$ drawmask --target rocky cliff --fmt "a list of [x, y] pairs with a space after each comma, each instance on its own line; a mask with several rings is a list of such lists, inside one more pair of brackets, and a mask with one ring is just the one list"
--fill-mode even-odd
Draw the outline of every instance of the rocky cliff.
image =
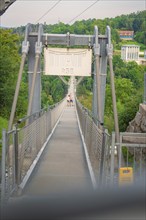
[[139, 110], [136, 115], [134, 119], [130, 122], [129, 121], [129, 126], [127, 128], [127, 132], [132, 132], [141, 133], [145, 133], [146, 131], [146, 104], [140, 104], [139, 106]]
[[[138, 133], [145, 133], [146, 136], [146, 104], [140, 104], [139, 106], [139, 110], [136, 115], [134, 119], [130, 122], [129, 121], [129, 126], [127, 128], [127, 132]], [[136, 161], [138, 161], [142, 159], [144, 161], [146, 161], [146, 147], [144, 147], [141, 152], [141, 148], [136, 148], [135, 151], [135, 157]], [[140, 142], [143, 144], [146, 144], [146, 138], [142, 138]], [[134, 154], [134, 150], [132, 148], [130, 149], [129, 150], [132, 155]], [[135, 142], [134, 140], [132, 141], [136, 143], [138, 139], [139, 138], [135, 137]], [[142, 152], [142, 156], [141, 154]]]

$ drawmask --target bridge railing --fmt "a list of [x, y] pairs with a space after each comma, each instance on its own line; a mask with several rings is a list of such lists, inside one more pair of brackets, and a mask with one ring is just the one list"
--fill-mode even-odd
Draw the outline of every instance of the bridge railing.
[[65, 99], [57, 104], [46, 109], [42, 110], [38, 113], [34, 114], [29, 117], [24, 118], [18, 121], [13, 130], [9, 132], [3, 130], [3, 134], [2, 161], [2, 172], [1, 193], [2, 193], [1, 197], [3, 202], [8, 200], [11, 195], [24, 185], [30, 172], [32, 168], [36, 162], [37, 158], [47, 143], [47, 140], [53, 132], [54, 127], [58, 120], [63, 110], [66, 103]]
[[[117, 175], [118, 175], [116, 179], [117, 179], [118, 183], [116, 184], [124, 184], [124, 180], [127, 184], [129, 180], [123, 178], [123, 182], [120, 183], [120, 174], [118, 174], [119, 171], [122, 167], [122, 169], [127, 168], [128, 170], [129, 166], [132, 170], [132, 173], [131, 182], [135, 184], [146, 180], [146, 133], [141, 133], [121, 132], [120, 135], [120, 142], [116, 143], [115, 137], [115, 133], [113, 131], [112, 136], [112, 143], [111, 148], [112, 153], [111, 166], [111, 184], [114, 184], [116, 174]], [[115, 165], [116, 159], [114, 155], [114, 150], [115, 146], [119, 149], [119, 153], [118, 158], [119, 158], [116, 168]], [[122, 159], [121, 155], [123, 155], [124, 162]], [[124, 174], [124, 169], [123, 171], [123, 176]]]
[[[13, 130], [9, 132], [3, 131], [2, 138], [2, 158], [1, 175], [1, 199], [5, 198], [5, 199], [9, 198], [12, 193], [14, 192], [15, 186], [15, 166], [16, 162], [15, 157], [15, 149], [14, 145], [15, 137], [15, 130]], [[4, 199], [3, 202], [5, 201]]]
[[110, 137], [108, 133], [104, 128], [102, 125], [100, 130], [95, 122], [95, 117], [93, 121], [93, 118], [91, 112], [82, 106], [80, 102], [76, 99], [76, 104], [78, 116], [80, 124], [82, 134], [84, 141], [85, 142], [91, 165], [93, 172], [95, 185], [98, 187], [99, 185], [108, 184], [109, 180], [110, 167], [110, 156], [109, 152], [110, 146]]

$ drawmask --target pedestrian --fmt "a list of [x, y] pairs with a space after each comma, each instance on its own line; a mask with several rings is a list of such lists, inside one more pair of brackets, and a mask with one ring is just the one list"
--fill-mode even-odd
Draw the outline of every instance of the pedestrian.
[[73, 99], [71, 95], [70, 96], [70, 106], [73, 106]]
[[68, 95], [67, 98], [67, 106], [70, 106], [70, 95]]
[[71, 96], [70, 99], [70, 106], [73, 106], [73, 100]]

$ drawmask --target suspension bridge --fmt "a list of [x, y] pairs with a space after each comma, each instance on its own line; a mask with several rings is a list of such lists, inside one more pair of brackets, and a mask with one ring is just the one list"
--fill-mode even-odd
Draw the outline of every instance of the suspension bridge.
[[[146, 139], [145, 134], [137, 133], [120, 133], [119, 131], [113, 69], [112, 63], [113, 47], [111, 43], [111, 36], [110, 27], [106, 28], [105, 35], [98, 34], [98, 26], [94, 30], [94, 35], [73, 35], [69, 33], [60, 35], [43, 33], [43, 25], [39, 25], [37, 32], [33, 32], [29, 23], [26, 27], [25, 36], [22, 46], [22, 57], [14, 99], [11, 112], [8, 131], [3, 130], [2, 151], [2, 171], [1, 194], [2, 207], [13, 198], [29, 196], [29, 197], [57, 193], [74, 190], [89, 189], [96, 189], [102, 186], [108, 188], [119, 185], [118, 180], [118, 169], [124, 168], [123, 174], [128, 173], [129, 175], [125, 181], [132, 183], [139, 180], [140, 177], [144, 177], [145, 169], [145, 163], [142, 153], [142, 149], [146, 147]], [[67, 105], [66, 96], [61, 102], [42, 110], [41, 109], [41, 58], [42, 48], [46, 49], [51, 45], [64, 45], [67, 49], [63, 52], [57, 52], [57, 56], [64, 56], [64, 58], [56, 58], [67, 62], [65, 67], [61, 65], [62, 76], [59, 77], [64, 81], [63, 75], [71, 76], [68, 93], [72, 94], [74, 102], [72, 106]], [[76, 96], [76, 87], [85, 75], [78, 75], [74, 70], [74, 65], [81, 67], [81, 59], [85, 59], [86, 54], [90, 51], [87, 57], [93, 54], [94, 58], [94, 72], [93, 95], [92, 112], [81, 105]], [[20, 119], [14, 126], [13, 123], [24, 65], [27, 55], [28, 57], [29, 91], [29, 99], [27, 117]], [[107, 66], [109, 62], [113, 105], [115, 128], [115, 132], [110, 136], [104, 126], [104, 116], [105, 96], [106, 78]], [[138, 162], [134, 155], [132, 163], [122, 157], [122, 147], [131, 148], [134, 153], [136, 148], [140, 149], [140, 155]], [[74, 53], [69, 54], [71, 46], [81, 46], [85, 50], [75, 51], [76, 62], [74, 60]], [[55, 58], [50, 58], [51, 62], [59, 66], [59, 61], [54, 61]], [[52, 54], [49, 56], [57, 57], [52, 47]], [[131, 166], [134, 173], [130, 173]], [[89, 68], [87, 75], [91, 73]], [[80, 77], [77, 82], [76, 76]]]

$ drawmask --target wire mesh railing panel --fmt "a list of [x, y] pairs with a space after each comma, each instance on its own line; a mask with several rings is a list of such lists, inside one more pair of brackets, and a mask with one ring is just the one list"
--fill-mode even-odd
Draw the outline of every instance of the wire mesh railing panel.
[[39, 148], [40, 150], [41, 146], [43, 146], [44, 142], [45, 142], [47, 137], [46, 130], [46, 118], [44, 114], [41, 118], [41, 120], [39, 122], [39, 134], [41, 142], [40, 144], [40, 148]]
[[[61, 106], [59, 105], [52, 109], [53, 110], [48, 110], [48, 112], [46, 112], [40, 117], [27, 126], [23, 128], [19, 131], [18, 132], [20, 137], [24, 136], [24, 138], [19, 145], [20, 146], [22, 146], [20, 150], [21, 159], [20, 157], [21, 164], [19, 167], [20, 177], [20, 181], [18, 182], [22, 182], [22, 181], [37, 155], [40, 150], [45, 142], [52, 129], [56, 123], [60, 113], [61, 113], [63, 106], [61, 102]], [[51, 126], [50, 124], [51, 121]]]
[[[121, 151], [123, 154], [126, 168], [127, 167], [131, 167], [133, 171], [134, 183], [139, 182], [140, 178], [144, 180], [146, 176], [145, 173], [146, 175], [146, 134], [144, 133], [135, 133], [125, 132], [121, 133], [120, 132], [120, 136], [121, 144], [120, 142]], [[121, 162], [119, 165], [120, 168], [121, 164]]]
[[2, 166], [6, 167], [5, 168], [5, 173], [2, 173], [2, 179], [3, 177], [2, 186], [2, 192], [4, 189], [5, 193], [5, 197], [6, 199], [10, 197], [14, 191], [16, 187], [15, 178], [15, 145], [15, 131], [13, 131], [11, 132], [5, 133], [5, 138], [6, 136], [5, 143], [5, 155], [1, 155], [4, 156], [5, 156], [5, 160], [3, 160], [3, 162]]
[[[109, 163], [107, 163], [107, 158], [109, 146], [109, 134], [108, 136], [104, 129], [103, 130], [99, 129], [97, 125], [94, 123], [93, 119], [87, 110], [76, 100], [76, 104], [80, 125], [84, 139], [87, 149], [91, 164], [97, 183], [98, 184], [103, 175], [107, 175], [109, 167], [108, 168]], [[105, 162], [106, 160], [106, 165], [104, 164]], [[104, 144], [103, 142], [104, 139]]]
[[62, 112], [66, 104], [66, 100], [64, 99], [62, 102], [57, 104], [54, 109], [51, 110], [51, 127], [53, 128], [57, 121], [60, 115], [60, 112]]
[[[34, 122], [30, 124], [30, 125], [23, 128], [19, 131], [18, 130], [19, 140], [18, 146], [19, 148], [19, 158], [20, 164], [18, 165], [19, 171], [19, 184], [23, 179], [31, 165], [36, 153], [36, 136], [40, 133], [36, 131], [39, 129], [37, 129], [39, 124], [35, 120]], [[38, 138], [38, 140], [37, 144], [40, 145], [40, 138]], [[38, 119], [36, 120], [38, 121]]]
[[139, 181], [140, 180], [145, 179], [146, 175], [146, 146], [144, 147], [134, 147], [134, 145], [133, 143], [133, 147], [123, 146], [122, 147], [122, 151], [124, 156], [125, 166], [126, 167], [132, 167], [133, 171], [133, 179], [134, 183], [138, 183]]
[[51, 128], [52, 130], [55, 124], [55, 113], [56, 113], [55, 109], [52, 109], [51, 112]]
[[49, 109], [45, 114], [46, 116], [46, 134], [48, 137], [51, 132], [51, 114]]
[[85, 142], [88, 149], [89, 154], [90, 154], [92, 142], [92, 135], [93, 127], [93, 123], [92, 119], [88, 118], [88, 120], [86, 116], [87, 121], [86, 119], [86, 127]]
[[[36, 130], [34, 132], [35, 146], [34, 146], [36, 149], [36, 155], [38, 153], [42, 145], [43, 141], [42, 140], [42, 136], [41, 135], [43, 134], [43, 130], [45, 133], [45, 129], [43, 129], [42, 128], [41, 123], [43, 120], [42, 121], [43, 117], [42, 115], [42, 117], [37, 119], [36, 122]], [[45, 128], [45, 124], [44, 127]]]
[[[114, 149], [111, 154], [111, 168], [112, 178], [111, 178], [113, 185], [134, 184], [139, 183], [140, 181], [145, 183], [146, 177], [146, 134], [144, 133], [121, 132], [120, 135], [120, 143], [116, 143], [115, 138], [115, 133], [112, 133], [112, 149]], [[115, 152], [115, 147], [120, 149], [118, 150], [120, 151]]]
[[105, 142], [105, 148], [104, 163], [104, 167], [103, 182], [103, 188], [104, 186], [109, 187], [110, 185], [110, 178], [111, 180], [110, 174], [111, 158], [110, 145], [111, 147], [111, 138], [109, 134], [108, 133], [107, 131], [105, 140], [106, 144]]
[[[29, 117], [19, 120], [18, 124], [15, 125], [15, 129], [9, 133], [5, 131], [5, 135], [3, 139], [3, 145], [4, 149], [3, 158], [2, 169], [4, 172], [2, 179], [3, 201], [9, 199], [13, 192], [17, 190], [27, 174], [31, 166], [36, 158], [42, 147], [46, 142], [49, 135], [51, 134], [52, 130], [60, 116], [66, 103], [64, 100], [59, 103], [44, 111], [44, 110]], [[6, 153], [5, 151], [6, 148]]]
[[99, 177], [100, 168], [102, 156], [101, 154], [102, 148], [103, 147], [102, 144], [102, 130], [101, 132], [93, 122], [92, 137], [92, 141], [93, 139], [91, 146], [91, 152], [90, 156], [93, 168], [96, 176]]

